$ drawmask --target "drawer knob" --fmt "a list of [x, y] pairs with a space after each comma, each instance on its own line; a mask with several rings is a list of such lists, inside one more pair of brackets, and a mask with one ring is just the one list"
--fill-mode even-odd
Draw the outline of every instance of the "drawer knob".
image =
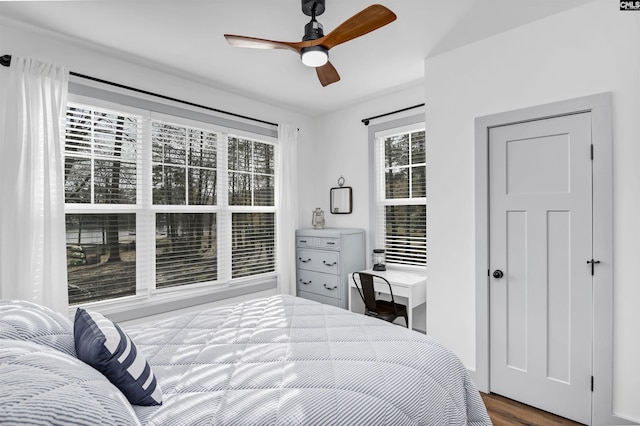
[[305, 280], [300, 279], [299, 281], [303, 284], [306, 285], [308, 285], [312, 283], [312, 281], [310, 280], [307, 282], [303, 281]]
[[298, 259], [303, 263], [307, 263], [311, 261], [311, 258], [310, 258], [306, 260], [305, 260], [301, 258]]
[[328, 290], [334, 290], [338, 288], [338, 286], [336, 286], [330, 287], [326, 285], [328, 284], [323, 284], [323, 287]]
[[334, 266], [338, 263], [334, 261], [333, 263], [327, 263], [327, 262], [323, 260], [323, 264], [330, 267], [333, 266]]

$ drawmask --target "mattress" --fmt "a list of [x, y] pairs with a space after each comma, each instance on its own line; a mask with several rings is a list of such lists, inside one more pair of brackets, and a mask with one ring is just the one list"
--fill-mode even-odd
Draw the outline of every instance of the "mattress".
[[397, 325], [305, 299], [289, 296], [275, 296], [177, 316], [164, 320], [127, 328], [127, 332], [148, 360], [163, 391], [163, 405], [149, 407], [133, 406], [135, 412], [143, 425], [491, 425], [482, 400], [464, 365], [452, 352], [430, 337]]

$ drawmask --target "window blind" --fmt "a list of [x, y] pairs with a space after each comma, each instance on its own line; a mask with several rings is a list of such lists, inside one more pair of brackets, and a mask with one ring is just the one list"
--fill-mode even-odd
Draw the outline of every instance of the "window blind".
[[181, 205], [216, 205], [217, 133], [200, 129], [153, 120], [152, 127], [153, 204]]
[[156, 288], [160, 288], [213, 281], [218, 279], [217, 248], [217, 238], [216, 215], [212, 213], [156, 213], [156, 272]]
[[275, 271], [275, 213], [254, 212], [252, 213], [232, 213], [232, 278], [236, 278]]
[[97, 109], [91, 109], [75, 104], [69, 104], [67, 108], [65, 138], [65, 203], [114, 204], [137, 204], [137, 176], [139, 157], [138, 141], [141, 137], [140, 117], [136, 115]]
[[72, 304], [135, 295], [136, 291], [136, 215], [132, 213], [124, 214], [120, 213], [114, 214], [66, 214], [67, 261], [68, 275], [69, 303]]

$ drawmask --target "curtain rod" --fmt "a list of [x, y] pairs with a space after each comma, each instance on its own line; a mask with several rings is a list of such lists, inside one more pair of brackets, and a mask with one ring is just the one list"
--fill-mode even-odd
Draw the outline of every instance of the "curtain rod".
[[425, 103], [421, 103], [423, 104], [420, 104], [401, 109], [394, 111], [371, 117], [367, 118], [361, 120], [364, 125], [368, 127], [370, 120], [371, 120], [379, 118], [398, 113], [417, 108], [421, 107], [425, 105]]
[[[278, 124], [251, 117], [206, 106], [175, 98], [152, 92], [101, 79], [85, 75], [70, 71], [69, 74], [73, 76], [94, 81], [144, 94], [196, 107], [236, 117], [277, 127]], [[12, 55], [2, 55], [0, 58], [0, 65], [7, 67], [10, 66]]]

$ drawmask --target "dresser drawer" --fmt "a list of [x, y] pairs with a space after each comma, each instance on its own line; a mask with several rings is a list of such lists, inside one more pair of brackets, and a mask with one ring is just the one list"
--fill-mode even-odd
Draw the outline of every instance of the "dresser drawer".
[[325, 304], [345, 308], [341, 304], [340, 299], [333, 298], [327, 297], [313, 293], [309, 292], [303, 291], [298, 290], [297, 296]]
[[340, 248], [340, 238], [317, 238], [317, 247], [322, 248], [339, 250]]
[[299, 247], [313, 247], [316, 239], [313, 237], [300, 237], [300, 236], [296, 238], [296, 246]]
[[332, 298], [340, 298], [340, 277], [336, 275], [304, 270], [300, 269], [298, 273], [297, 290], [302, 291], [309, 292]]
[[296, 236], [296, 246], [304, 248], [306, 247], [313, 248], [329, 249], [340, 250], [340, 238], [330, 237], [318, 237], [300, 236]]
[[307, 249], [298, 249], [298, 254], [297, 267], [300, 269], [315, 271], [324, 273], [337, 274], [339, 273], [339, 253], [330, 251]]

